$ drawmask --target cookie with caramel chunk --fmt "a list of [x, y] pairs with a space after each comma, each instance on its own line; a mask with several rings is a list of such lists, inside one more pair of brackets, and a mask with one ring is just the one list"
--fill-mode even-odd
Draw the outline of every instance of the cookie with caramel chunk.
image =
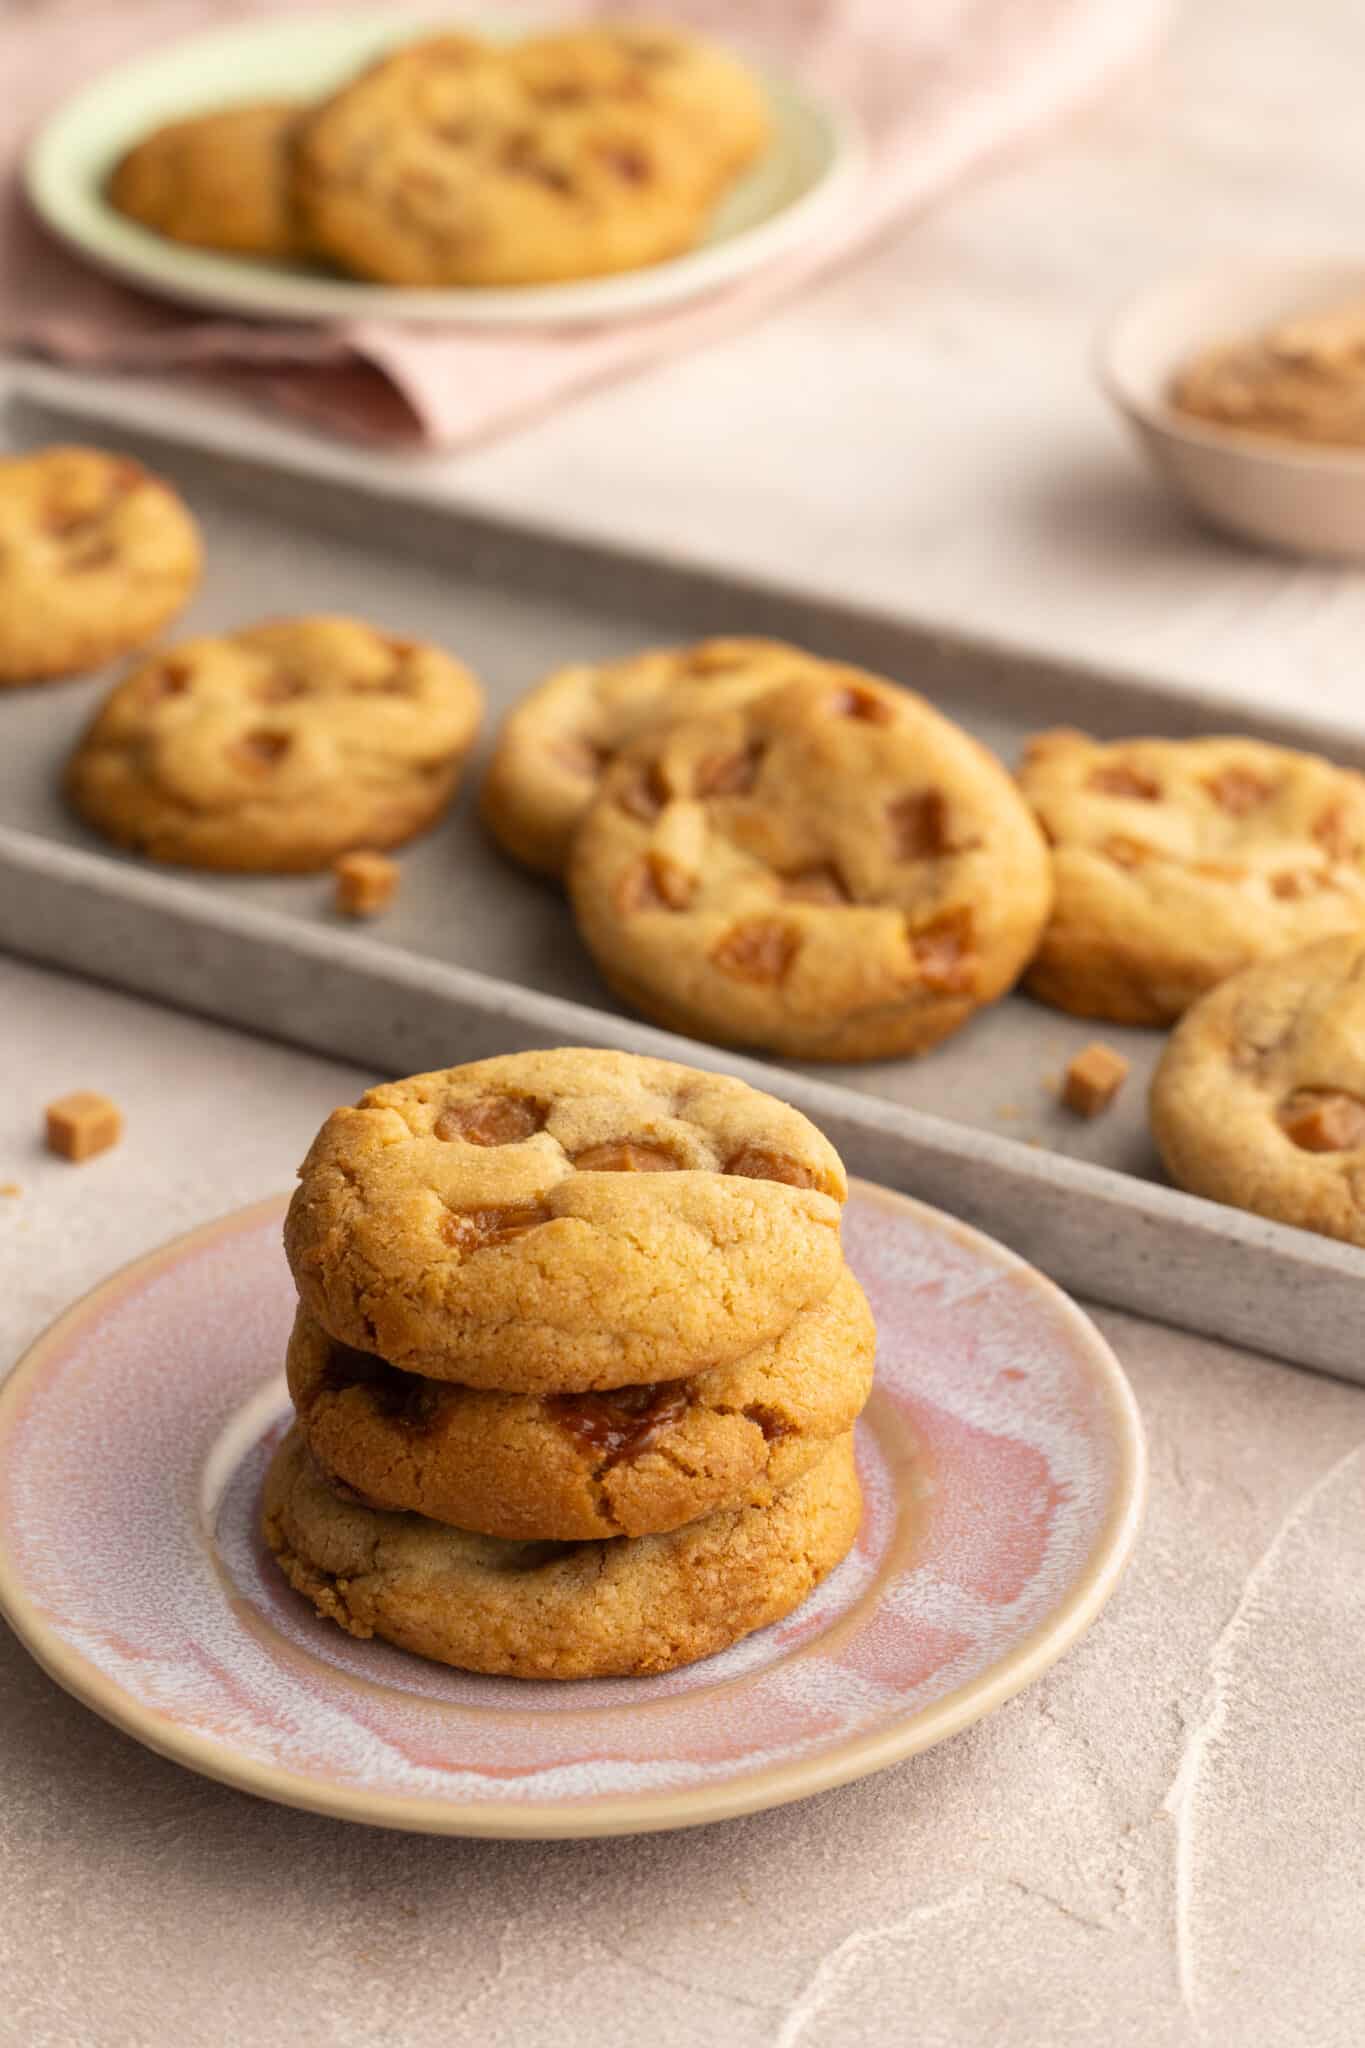
[[829, 1294], [841, 1270], [840, 1213], [848, 1185], [836, 1151], [800, 1112], [731, 1078], [619, 1052], [561, 1049], [508, 1055], [376, 1087], [326, 1120], [304, 1163], [285, 1227], [285, 1247], [304, 1307], [335, 1338], [414, 1374], [521, 1393], [582, 1392], [680, 1379], [735, 1360], [779, 1335], [796, 1315]]
[[435, 646], [388, 635], [357, 619], [319, 616], [272, 622], [171, 647], [120, 682], [99, 709], [67, 766], [66, 795], [84, 819], [118, 844], [166, 862], [230, 871], [299, 872], [322, 869], [353, 848], [380, 849], [400, 844], [431, 826], [447, 806], [479, 723], [483, 694], [463, 664]]
[[[507, 44], [450, 34], [411, 44], [382, 59], [317, 109], [299, 130], [293, 190], [311, 244], [355, 275], [395, 285], [505, 287], [598, 276], [651, 265], [694, 246], [718, 194], [767, 133], [763, 97], [737, 63], [704, 45], [662, 32], [598, 29]], [[720, 119], [726, 105], [742, 108], [742, 118]]]
[[1191, 1009], [1171, 1038], [1153, 1079], [1150, 1104], [1153, 1134], [1172, 1178], [1194, 1193], [1365, 1246], [1365, 933], [1330, 938], [1254, 966], [1225, 981]]
[[679, 1529], [627, 1541], [509, 1542], [409, 1514], [388, 1514], [342, 1498], [328, 1485], [296, 1429], [282, 1441], [265, 1479], [262, 1534], [286, 1578], [325, 1617], [358, 1638], [380, 1637], [425, 1658], [470, 1670], [524, 1678], [571, 1679], [661, 1673], [714, 1654], [796, 1608], [853, 1547], [862, 1511], [851, 1434], [837, 1440], [817, 1465], [769, 1500], [722, 1508]]
[[253, 102], [207, 112], [157, 127], [128, 150], [111, 173], [107, 194], [116, 211], [174, 242], [236, 254], [282, 260], [301, 253], [291, 190], [291, 142], [303, 105], [290, 102]]
[[537, 1396], [481, 1390], [409, 1374], [331, 1339], [305, 1310], [298, 1313], [286, 1359], [290, 1392], [310, 1450], [332, 1483], [372, 1507], [416, 1512], [463, 1528], [513, 1540], [638, 1536], [677, 1527], [732, 1502], [769, 1499], [815, 1464], [836, 1438], [851, 1428], [870, 1391], [876, 1332], [865, 1296], [846, 1269], [824, 1301], [798, 1314], [778, 1337], [732, 1363], [683, 1379], [597, 1392]]
[[608, 768], [573, 843], [568, 884], [579, 927], [608, 984], [636, 1010], [690, 1035], [817, 1060], [871, 1059], [924, 1051], [1008, 989], [1028, 961], [1048, 913], [1051, 889], [1047, 848], [1008, 774], [977, 742], [918, 697], [855, 669], [804, 657], [800, 674], [760, 696], [650, 729], [625, 748]]
[[130, 458], [91, 447], [56, 446], [0, 460], [0, 688], [73, 674], [96, 666], [147, 643], [184, 606], [200, 576], [201, 546], [196, 523], [174, 490]]
[[1042, 734], [1028, 745], [1019, 781], [1051, 844], [1055, 884], [1054, 909], [1027, 979], [1032, 994], [1075, 1014], [1134, 1024], [1170, 1024], [1209, 988], [1244, 967], [1337, 931], [1365, 929], [1365, 777], [1309, 755], [1234, 736], [1175, 741], [1136, 739], [1103, 745], [1075, 731]]

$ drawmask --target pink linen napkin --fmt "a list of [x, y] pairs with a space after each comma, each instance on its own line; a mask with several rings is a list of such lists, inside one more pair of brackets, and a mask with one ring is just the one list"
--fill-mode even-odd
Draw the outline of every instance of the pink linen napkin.
[[[843, 218], [802, 249], [725, 288], [673, 310], [592, 326], [498, 330], [420, 328], [363, 320], [328, 325], [252, 322], [176, 309], [107, 280], [61, 248], [32, 219], [17, 187], [16, 166], [25, 138], [56, 100], [126, 57], [207, 27], [282, 11], [277, 0], [42, 1], [0, 14], [0, 343], [73, 365], [144, 371], [212, 370], [231, 375], [328, 429], [362, 439], [458, 446], [486, 438], [600, 381], [698, 345], [755, 318], [944, 190], [977, 162], [1039, 131], [1088, 99], [1150, 44], [1166, 15], [1168, 0], [727, 0], [557, 0], [543, 14], [665, 17], [726, 37], [808, 79], [857, 114], [869, 145], [870, 167]], [[292, 8], [317, 7], [327, 0], [284, 0]]]

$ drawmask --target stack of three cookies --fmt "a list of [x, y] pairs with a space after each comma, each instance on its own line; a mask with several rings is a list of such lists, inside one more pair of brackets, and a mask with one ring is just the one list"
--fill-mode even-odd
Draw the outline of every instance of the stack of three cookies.
[[836, 1152], [800, 1113], [734, 1080], [627, 1054], [561, 1049], [498, 1058], [377, 1088], [327, 1121], [305, 1161], [286, 1227], [286, 1247], [301, 1299], [287, 1366], [298, 1422], [277, 1452], [265, 1489], [265, 1537], [292, 1584], [341, 1627], [468, 1670], [567, 1679], [663, 1671], [713, 1653], [793, 1610], [853, 1545], [861, 1510], [851, 1428], [870, 1391], [876, 1336], [867, 1300], [843, 1261], [838, 1225], [847, 1182]]

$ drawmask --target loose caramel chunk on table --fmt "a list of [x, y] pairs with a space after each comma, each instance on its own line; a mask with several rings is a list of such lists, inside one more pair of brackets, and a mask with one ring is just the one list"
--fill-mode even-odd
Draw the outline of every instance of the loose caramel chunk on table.
[[1066, 1070], [1062, 1090], [1063, 1105], [1080, 1116], [1091, 1118], [1107, 1109], [1125, 1080], [1129, 1069], [1128, 1060], [1100, 1041], [1094, 1041], [1072, 1058]]
[[115, 1145], [121, 1137], [123, 1129], [122, 1113], [116, 1104], [103, 1095], [92, 1091], [75, 1091], [49, 1104], [45, 1111], [46, 1142], [49, 1150], [68, 1161], [79, 1163], [94, 1157]]
[[387, 909], [395, 898], [399, 886], [400, 870], [397, 862], [378, 852], [357, 851], [342, 855], [335, 861], [333, 871], [336, 882], [336, 908], [343, 914], [358, 918], [375, 916]]

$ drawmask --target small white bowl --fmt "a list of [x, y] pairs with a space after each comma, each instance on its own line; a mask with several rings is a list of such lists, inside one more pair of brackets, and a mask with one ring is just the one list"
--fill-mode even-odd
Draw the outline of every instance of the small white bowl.
[[1341, 262], [1182, 275], [1145, 290], [1123, 305], [1100, 336], [1096, 366], [1101, 383], [1132, 428], [1155, 468], [1199, 514], [1221, 529], [1269, 546], [1301, 553], [1365, 560], [1365, 450], [1332, 448], [1254, 435], [1197, 420], [1173, 408], [1167, 397], [1173, 375], [1206, 347], [1254, 333], [1289, 317], [1365, 298], [1365, 264]]

